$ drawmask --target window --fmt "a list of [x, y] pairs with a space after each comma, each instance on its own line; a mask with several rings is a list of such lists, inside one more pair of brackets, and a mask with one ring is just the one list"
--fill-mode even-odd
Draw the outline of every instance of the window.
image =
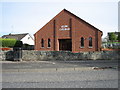
[[89, 37], [89, 47], [92, 47], [92, 37]]
[[48, 41], [48, 47], [51, 47], [51, 42], [49, 38]]
[[41, 39], [41, 47], [44, 47], [44, 41], [45, 40]]
[[81, 47], [84, 47], [84, 39], [85, 38], [81, 37]]

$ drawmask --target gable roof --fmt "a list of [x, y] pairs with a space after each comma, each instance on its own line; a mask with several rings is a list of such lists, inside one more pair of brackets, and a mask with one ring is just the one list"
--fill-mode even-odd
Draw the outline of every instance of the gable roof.
[[101, 32], [102, 32], [102, 31], [92, 25], [79, 17], [69, 11], [65, 9], [61, 10], [64, 11], [71, 15], [77, 19], [81, 21], [87, 25]]
[[[69, 11], [65, 9], [64, 9], [54, 17], [46, 24], [41, 28], [41, 29], [46, 26], [49, 22], [57, 17], [60, 13], [65, 12], [69, 14], [77, 19], [81, 21], [92, 28], [99, 31], [103, 34], [102, 31], [92, 25], [79, 17]], [[34, 35], [37, 33], [40, 29], [39, 29]]]
[[3, 35], [2, 38], [10, 38], [18, 40], [20, 40], [28, 34], [29, 33], [25, 33], [23, 34], [15, 34]]

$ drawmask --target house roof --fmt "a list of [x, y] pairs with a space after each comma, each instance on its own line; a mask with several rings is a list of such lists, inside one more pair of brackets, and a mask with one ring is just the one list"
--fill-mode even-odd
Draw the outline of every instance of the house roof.
[[15, 34], [3, 35], [2, 38], [14, 38], [12, 39], [20, 40], [28, 34], [29, 33], [25, 33], [23, 34]]

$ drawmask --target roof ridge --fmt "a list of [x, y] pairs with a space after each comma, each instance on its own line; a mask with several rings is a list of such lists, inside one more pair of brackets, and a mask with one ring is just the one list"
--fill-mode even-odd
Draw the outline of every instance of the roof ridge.
[[10, 35], [19, 35], [26, 34], [30, 34], [28, 33], [23, 33], [19, 34], [21, 33], [17, 34], [11, 34], [13, 33], [9, 34]]
[[24, 33], [22, 34], [10, 34], [1, 36], [4, 38], [5, 37], [11, 38], [14, 38], [18, 40], [20, 40], [28, 34], [30, 33]]
[[30, 34], [28, 33], [20, 33], [23, 34]]

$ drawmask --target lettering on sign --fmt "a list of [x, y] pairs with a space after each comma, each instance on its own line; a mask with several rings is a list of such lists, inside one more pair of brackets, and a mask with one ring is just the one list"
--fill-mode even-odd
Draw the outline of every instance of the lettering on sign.
[[67, 26], [69, 25], [62, 25], [59, 30], [69, 30], [71, 29]]

